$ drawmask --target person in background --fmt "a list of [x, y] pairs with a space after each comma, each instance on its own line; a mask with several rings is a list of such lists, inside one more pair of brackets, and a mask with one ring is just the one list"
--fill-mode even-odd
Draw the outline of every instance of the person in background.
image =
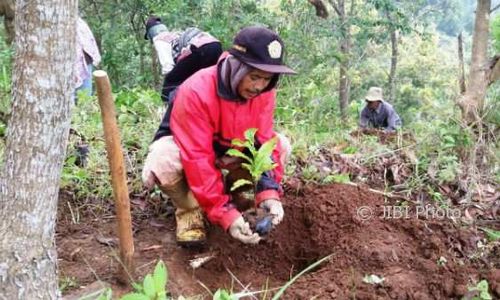
[[203, 215], [203, 211], [210, 222], [220, 226], [234, 238], [244, 243], [255, 244], [261, 240], [260, 236], [252, 231], [249, 224], [244, 218], [233, 202], [233, 198], [224, 184], [222, 169], [233, 171], [241, 170], [241, 163], [235, 163], [232, 157], [225, 155], [227, 150], [234, 147], [231, 142], [234, 138], [245, 139], [244, 132], [250, 128], [256, 128], [256, 146], [261, 145], [272, 138], [277, 137], [278, 141], [271, 158], [278, 166], [271, 171], [264, 173], [257, 185], [254, 202], [255, 206], [267, 210], [272, 217], [272, 223], [274, 227], [283, 220], [284, 212], [280, 199], [283, 192], [281, 181], [287, 159], [291, 151], [289, 139], [273, 130], [276, 101], [276, 86], [281, 74], [296, 74], [293, 70], [283, 64], [284, 47], [283, 40], [274, 32], [261, 26], [252, 26], [241, 29], [234, 39], [231, 49], [222, 55], [217, 65], [199, 71], [186, 80], [177, 90], [174, 97], [172, 115], [166, 113], [150, 147], [142, 173], [143, 182], [147, 188], [152, 188], [155, 184], [168, 195], [176, 207], [176, 220], [177, 224], [176, 237], [178, 243], [182, 245], [202, 244], [206, 237]]
[[101, 60], [101, 56], [95, 39], [92, 32], [86, 22], [80, 17], [77, 18], [76, 35], [76, 57], [74, 65], [75, 71], [75, 81], [76, 91], [85, 91], [90, 97], [92, 94], [92, 76], [93, 66], [98, 66]]
[[170, 93], [178, 86], [198, 70], [214, 65], [217, 61], [222, 52], [222, 47], [220, 42], [210, 34], [194, 27], [190, 27], [182, 32], [169, 31], [158, 16], [152, 16], [147, 19], [145, 38], [153, 43], [161, 66], [161, 71], [164, 76], [161, 97], [164, 103], [168, 103]]
[[370, 128], [381, 129], [388, 134], [394, 132], [402, 126], [400, 118], [392, 106], [392, 105], [383, 100], [383, 92], [381, 87], [371, 87], [370, 88], [365, 98], [366, 104], [360, 115], [359, 127], [363, 130], [369, 130]]
[[[76, 58], [74, 64], [74, 83], [76, 87], [74, 97], [75, 104], [77, 104], [78, 96], [78, 92], [82, 92], [91, 97], [93, 93], [92, 82], [92, 74], [94, 66], [98, 66], [101, 60], [101, 56], [94, 36], [87, 23], [82, 18], [78, 16], [76, 26]], [[86, 167], [90, 150], [84, 136], [76, 134], [79, 140], [75, 145], [75, 165], [82, 167]], [[70, 132], [77, 133], [74, 129]]]

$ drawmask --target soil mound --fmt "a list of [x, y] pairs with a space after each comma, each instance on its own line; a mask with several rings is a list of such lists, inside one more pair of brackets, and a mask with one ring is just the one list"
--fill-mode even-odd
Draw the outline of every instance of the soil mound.
[[[386, 210], [393, 206], [381, 197], [352, 186], [335, 184], [305, 189], [292, 196], [290, 190], [284, 199], [285, 219], [263, 242], [256, 246], [242, 245], [217, 228], [210, 228], [207, 245], [202, 249], [184, 249], [175, 246], [173, 220], [143, 218], [135, 223], [136, 262], [142, 274], [152, 271], [154, 259], [160, 258], [165, 261], [169, 270], [169, 289], [172, 295], [208, 295], [199, 282], [210, 289], [225, 288], [235, 291], [246, 289], [254, 291], [267, 289], [274, 291], [306, 267], [325, 256], [331, 255], [330, 259], [300, 278], [287, 290], [283, 299], [417, 299], [440, 299], [459, 298], [467, 293], [467, 287], [484, 278], [488, 279], [492, 290], [499, 297], [498, 275], [500, 263], [497, 259], [472, 266], [470, 258], [478, 254], [477, 243], [481, 238], [473, 230], [457, 228], [449, 219], [431, 218], [427, 215], [416, 216], [411, 210], [402, 216]], [[92, 267], [94, 273], [110, 280], [111, 265], [116, 266], [110, 251], [114, 246], [106, 246], [90, 237], [97, 230], [107, 236], [112, 236], [112, 223], [96, 222], [88, 229], [78, 232], [78, 242], [70, 235], [76, 231], [60, 225], [58, 239], [62, 273], [79, 279], [84, 277], [83, 270]], [[193, 269], [189, 266], [189, 259], [209, 255], [214, 257], [199, 268]], [[376, 275], [384, 280], [379, 285], [362, 282], [365, 275]], [[87, 271], [85, 279], [81, 279], [79, 283], [89, 283], [93, 273]], [[76, 242], [81, 250], [78, 255], [71, 255]]]
[[[219, 253], [218, 258], [203, 267], [206, 275], [222, 271], [224, 266], [246, 278], [246, 272], [268, 276], [272, 282], [288, 280], [291, 276], [321, 258], [331, 254], [329, 261], [301, 278], [287, 290], [285, 299], [309, 299], [314, 296], [320, 299], [343, 299], [347, 298], [366, 299], [443, 299], [463, 296], [467, 291], [467, 285], [478, 279], [477, 271], [464, 263], [465, 252], [472, 253], [475, 249], [475, 233], [453, 228], [450, 221], [430, 212], [417, 216], [410, 211], [387, 211], [395, 206], [384, 202], [383, 198], [353, 187], [342, 185], [332, 185], [310, 189], [303, 194], [285, 198], [285, 221], [259, 246], [243, 246], [230, 241], [225, 235], [215, 234], [210, 237], [211, 250]], [[374, 285], [362, 282], [365, 275], [376, 275], [384, 279], [382, 284]]]

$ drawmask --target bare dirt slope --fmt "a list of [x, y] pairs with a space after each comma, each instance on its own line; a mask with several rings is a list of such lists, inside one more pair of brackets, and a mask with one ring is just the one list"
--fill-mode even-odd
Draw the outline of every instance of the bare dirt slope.
[[[174, 238], [175, 227], [171, 210], [163, 210], [163, 215], [148, 213], [148, 208], [157, 204], [134, 199], [134, 230], [137, 273], [143, 275], [152, 270], [157, 259], [164, 259], [169, 271], [169, 290], [172, 295], [211, 297], [202, 284], [212, 290], [223, 287], [234, 291], [271, 289], [279, 287], [304, 268], [321, 258], [331, 254], [330, 259], [300, 278], [287, 290], [283, 299], [399, 299], [456, 299], [466, 295], [469, 286], [481, 279], [488, 279], [493, 297], [500, 297], [500, 250], [497, 244], [481, 246], [483, 238], [480, 232], [432, 214], [416, 216], [411, 209], [406, 217], [393, 218], [383, 210], [393, 206], [381, 197], [351, 186], [336, 184], [289, 192], [283, 200], [285, 207], [285, 220], [263, 242], [255, 246], [242, 245], [217, 228], [210, 228], [208, 244], [202, 249], [184, 249], [176, 246]], [[57, 231], [60, 277], [76, 286], [67, 288], [67, 293], [100, 279], [112, 283], [116, 296], [127, 290], [116, 285], [115, 275], [117, 250], [114, 235], [114, 218], [92, 217], [84, 212], [78, 225], [72, 222], [62, 198]], [[213, 258], [196, 270], [189, 266], [189, 259], [213, 254]], [[376, 275], [384, 279], [382, 284], [375, 285], [362, 282], [365, 275]]]

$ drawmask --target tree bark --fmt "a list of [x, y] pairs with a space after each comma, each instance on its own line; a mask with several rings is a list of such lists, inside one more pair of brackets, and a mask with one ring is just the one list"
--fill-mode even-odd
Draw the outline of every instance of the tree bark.
[[350, 27], [346, 13], [345, 1], [341, 0], [338, 4], [338, 9], [340, 13], [341, 29], [342, 37], [340, 51], [342, 56], [342, 60], [340, 64], [339, 77], [339, 105], [341, 117], [343, 119], [347, 119], [347, 109], [349, 100], [350, 88], [349, 67], [350, 69], [350, 56], [351, 40]]
[[73, 101], [74, 84], [73, 79], [73, 64], [75, 52], [75, 31], [77, 8], [77, 0], [16, 0], [16, 9], [15, 64], [13, 74], [13, 91], [12, 114], [8, 128], [4, 163], [0, 177], [0, 299], [58, 299], [58, 287], [56, 267], [56, 253], [54, 236], [60, 176], [64, 159], [70, 124], [70, 113]]
[[489, 33], [489, 24], [491, 0], [478, 0], [477, 4], [472, 47], [472, 57], [470, 70], [466, 92], [458, 98], [457, 102], [462, 111], [462, 118], [469, 124], [480, 121], [481, 113], [484, 107], [484, 101], [489, 81], [490, 70], [488, 66], [487, 52]]
[[392, 29], [391, 32], [391, 47], [392, 51], [391, 58], [391, 64], [389, 78], [389, 100], [392, 104], [395, 100], [396, 96], [396, 83], [398, 56], [398, 33], [396, 29]]
[[312, 4], [315, 8], [316, 12], [316, 16], [326, 19], [328, 16], [328, 11], [325, 4], [324, 4], [322, 0], [308, 0], [308, 2]]
[[461, 32], [458, 36], [458, 48], [459, 68], [459, 84], [460, 94], [464, 94], [466, 90], [465, 75], [464, 60], [463, 45], [463, 41], [462, 34]]

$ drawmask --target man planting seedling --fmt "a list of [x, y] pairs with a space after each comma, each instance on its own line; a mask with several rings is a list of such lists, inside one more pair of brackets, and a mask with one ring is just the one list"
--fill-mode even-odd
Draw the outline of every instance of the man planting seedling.
[[[274, 32], [264, 27], [254, 26], [242, 29], [236, 36], [230, 50], [222, 55], [217, 65], [201, 70], [190, 77], [176, 90], [171, 115], [166, 113], [152, 143], [143, 170], [143, 182], [149, 188], [155, 184], [171, 198], [176, 208], [176, 218], [177, 224], [176, 237], [179, 244], [190, 245], [202, 243], [206, 238], [202, 211], [211, 223], [219, 225], [233, 237], [244, 243], [255, 244], [262, 238], [252, 231], [249, 225], [232, 201], [234, 197], [224, 184], [224, 179], [221, 169], [231, 170], [231, 166], [235, 161], [234, 157], [227, 156], [225, 152], [233, 147], [231, 141], [235, 139], [244, 139], [246, 129], [255, 128], [255, 145], [257, 150], [268, 141], [276, 138], [271, 157], [276, 167], [263, 173], [258, 180], [255, 191], [255, 206], [269, 211], [272, 217], [272, 224], [277, 225], [282, 221], [284, 213], [280, 200], [282, 189], [280, 184], [286, 159], [290, 151], [290, 144], [285, 137], [277, 134], [273, 128], [276, 99], [275, 87], [281, 74], [295, 74], [293, 70], [283, 64], [284, 44], [280, 37]], [[236, 163], [241, 166], [241, 160]]]

